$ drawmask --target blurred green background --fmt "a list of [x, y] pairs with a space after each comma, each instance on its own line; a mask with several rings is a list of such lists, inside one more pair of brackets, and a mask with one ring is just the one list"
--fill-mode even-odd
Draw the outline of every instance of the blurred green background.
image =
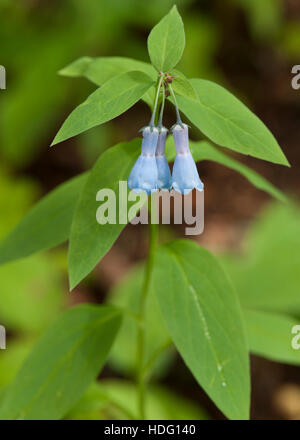
[[[0, 0], [0, 62], [7, 70], [7, 90], [0, 90], [0, 238], [4, 237], [37, 200], [55, 186], [91, 166], [102, 151], [119, 141], [133, 138], [149, 119], [149, 110], [142, 102], [116, 120], [74, 138], [50, 150], [49, 145], [62, 121], [95, 87], [86, 80], [59, 76], [58, 71], [80, 56], [125, 56], [148, 61], [146, 39], [149, 31], [175, 2], [167, 0], [64, 0]], [[184, 21], [186, 33], [186, 49], [179, 67], [188, 77], [202, 77], [222, 84], [242, 99], [269, 126], [293, 167], [289, 169], [247, 157], [239, 158], [297, 201], [300, 191], [300, 124], [300, 93], [291, 88], [292, 66], [300, 63], [300, 2], [295, 0], [177, 0], [177, 5]], [[219, 255], [245, 304], [259, 303], [261, 309], [300, 319], [300, 210], [274, 204], [270, 197], [254, 188], [241, 176], [215, 163], [205, 162], [200, 165], [201, 178], [206, 184], [205, 231], [196, 241]], [[63, 309], [73, 304], [86, 301], [101, 302], [110, 294], [113, 302], [122, 302], [129, 294], [130, 276], [125, 288], [118, 288], [117, 284], [145, 257], [147, 246], [145, 229], [128, 226], [116, 244], [89, 278], [69, 295], [67, 285], [66, 246], [0, 267], [0, 322], [8, 331], [7, 351], [0, 351], [0, 389], [9, 384], [34, 341]], [[149, 412], [156, 418], [219, 418], [223, 417], [199, 388], [181, 360], [170, 349], [157, 367], [154, 384], [149, 399]], [[252, 356], [252, 418], [300, 418], [300, 368]], [[122, 403], [132, 399], [133, 387], [127, 380], [132, 376], [132, 329], [127, 325], [125, 336], [115, 345], [109, 366], [104, 371], [102, 385], [92, 387], [68, 418], [119, 418], [123, 416], [106, 402], [106, 392]], [[183, 235], [183, 228], [161, 230], [162, 239]], [[174, 114], [169, 106], [166, 116], [167, 127], [174, 123]], [[154, 333], [151, 337], [155, 340], [161, 336]], [[200, 135], [192, 130], [192, 137]]]

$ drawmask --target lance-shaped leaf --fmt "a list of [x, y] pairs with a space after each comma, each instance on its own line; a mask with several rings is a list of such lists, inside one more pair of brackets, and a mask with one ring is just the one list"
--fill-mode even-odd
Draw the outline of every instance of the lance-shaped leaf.
[[[295, 338], [295, 345], [299, 344], [296, 342], [300, 340], [297, 336], [300, 330], [299, 319], [287, 314], [275, 313], [256, 310], [244, 309], [243, 312], [245, 317], [247, 334], [250, 350], [256, 354], [265, 357], [274, 361], [300, 365], [300, 354], [299, 349], [293, 348], [292, 343], [293, 338]], [[293, 334], [292, 329], [295, 329]]]
[[170, 11], [152, 30], [149, 35], [147, 43], [148, 45], [148, 50], [151, 62], [157, 70], [165, 72], [170, 70], [175, 67], [180, 60], [185, 46], [185, 39], [184, 26], [181, 18], [175, 5]]
[[171, 336], [180, 354], [198, 382], [224, 414], [230, 419], [247, 419], [249, 415], [250, 392], [249, 363], [247, 345], [240, 307], [237, 297], [224, 273], [215, 258], [208, 252], [190, 240], [178, 240], [159, 248], [156, 255], [153, 279], [155, 291], [167, 326]]
[[250, 155], [257, 158], [280, 164], [290, 166], [273, 135], [258, 117], [251, 112], [245, 105], [224, 88], [212, 82], [199, 79], [192, 79], [191, 84], [198, 95], [198, 99], [192, 99], [189, 97], [178, 96], [178, 103], [181, 110], [195, 126], [197, 126], [202, 133], [218, 145], [231, 149], [240, 153]]
[[[70, 77], [84, 77], [99, 86], [103, 85], [107, 81], [121, 73], [133, 71], [142, 71], [155, 81], [157, 78], [157, 73], [151, 64], [137, 60], [125, 57], [98, 57], [94, 58], [88, 57], [81, 57], [70, 64], [61, 70], [60, 70], [59, 74]], [[155, 93], [154, 88], [150, 88], [142, 98], [148, 105], [152, 106], [154, 101], [154, 95]]]
[[[136, 139], [130, 142], [121, 143], [116, 146], [111, 148], [102, 154], [94, 166], [82, 191], [80, 197], [75, 213], [71, 231], [69, 253], [69, 268], [70, 288], [75, 287], [95, 266], [111, 247], [127, 223], [127, 209], [123, 207], [123, 222], [119, 223], [119, 185], [120, 181], [127, 181], [130, 172], [140, 152], [141, 143], [141, 139]], [[110, 223], [102, 224], [98, 224], [96, 217], [96, 213], [100, 203], [96, 201], [96, 196], [99, 190], [104, 189], [112, 190], [115, 195], [116, 206], [115, 217], [115, 224]], [[127, 199], [127, 192], [124, 197]]]
[[91, 128], [106, 122], [120, 115], [134, 105], [147, 91], [154, 83], [151, 78], [142, 72], [135, 71], [121, 74], [112, 78], [94, 92], [80, 105], [71, 113], [62, 126], [53, 141], [52, 145], [56, 144], [83, 132]]
[[78, 59], [59, 71], [60, 75], [71, 77], [84, 77], [99, 86], [102, 85], [111, 78], [130, 71], [142, 71], [155, 81], [157, 77], [157, 73], [153, 67], [148, 63], [125, 57], [98, 57], [94, 58], [88, 57], [83, 57]]
[[104, 363], [121, 323], [121, 315], [119, 309], [109, 306], [82, 305], [70, 309], [59, 317], [49, 330], [44, 334], [22, 366], [14, 381], [6, 393], [0, 408], [0, 419], [54, 420], [60, 419], [68, 412], [98, 375]]
[[[255, 171], [226, 154], [210, 143], [206, 141], [197, 141], [199, 142], [190, 141], [190, 149], [194, 159], [196, 162], [208, 160], [218, 163], [238, 172], [257, 188], [268, 193], [273, 197], [283, 202], [287, 202], [287, 196]], [[173, 138], [169, 136], [166, 146], [166, 153], [169, 161], [174, 161], [176, 152], [175, 150]]]
[[89, 174], [85, 173], [62, 184], [39, 201], [23, 218], [4, 241], [0, 245], [0, 264], [2, 264], [28, 256], [38, 251], [45, 250], [58, 245], [62, 243], [68, 239], [72, 220], [79, 194]]
[[93, 58], [91, 57], [85, 56], [77, 59], [69, 64], [65, 67], [61, 69], [58, 73], [63, 76], [72, 77], [77, 77], [84, 76], [84, 74], [89, 65], [93, 60]]

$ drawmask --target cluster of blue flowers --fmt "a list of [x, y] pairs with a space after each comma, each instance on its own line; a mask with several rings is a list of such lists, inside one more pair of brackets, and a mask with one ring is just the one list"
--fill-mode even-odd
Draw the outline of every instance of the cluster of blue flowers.
[[159, 128], [148, 126], [143, 129], [143, 139], [142, 143], [141, 154], [137, 160], [130, 174], [128, 181], [129, 188], [136, 192], [145, 191], [148, 195], [159, 189], [164, 190], [168, 190], [173, 189], [185, 195], [195, 188], [201, 192], [204, 186], [200, 179], [196, 165], [189, 149], [188, 126], [182, 123], [176, 123], [172, 128], [172, 132], [176, 150], [176, 155], [173, 168], [172, 177], [170, 170], [165, 154], [165, 146], [168, 130], [163, 126]]
[[149, 195], [159, 189], [168, 191], [173, 189], [185, 195], [195, 188], [201, 192], [204, 186], [199, 176], [196, 165], [190, 151], [189, 146], [188, 126], [181, 121], [175, 96], [172, 92], [174, 98], [177, 116], [177, 121], [171, 130], [174, 140], [176, 151], [176, 155], [173, 168], [172, 177], [165, 153], [165, 148], [168, 131], [162, 124], [162, 117], [164, 108], [165, 88], [158, 126], [154, 126], [154, 120], [161, 83], [159, 83], [157, 97], [152, 117], [148, 126], [144, 127], [142, 131], [143, 137], [141, 152], [129, 176], [128, 185], [131, 190], [138, 193], [144, 191]]

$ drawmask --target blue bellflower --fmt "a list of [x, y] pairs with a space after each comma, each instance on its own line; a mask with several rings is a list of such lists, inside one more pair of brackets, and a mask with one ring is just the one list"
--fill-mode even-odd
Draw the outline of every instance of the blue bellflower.
[[137, 193], [145, 191], [148, 195], [157, 190], [158, 173], [155, 155], [159, 134], [159, 130], [155, 127], [146, 126], [143, 130], [143, 134], [142, 149], [141, 153], [132, 169], [128, 179], [128, 187]]
[[165, 147], [166, 139], [168, 131], [164, 126], [159, 129], [159, 134], [157, 146], [156, 151], [156, 160], [158, 175], [158, 188], [164, 190], [169, 190], [171, 185], [171, 175], [169, 167], [168, 162], [165, 155]]
[[176, 155], [173, 168], [172, 177], [172, 188], [183, 194], [187, 194], [195, 188], [200, 191], [203, 191], [204, 186], [200, 179], [195, 162], [190, 152], [189, 146], [188, 127], [186, 124], [175, 124], [172, 130], [176, 151]]

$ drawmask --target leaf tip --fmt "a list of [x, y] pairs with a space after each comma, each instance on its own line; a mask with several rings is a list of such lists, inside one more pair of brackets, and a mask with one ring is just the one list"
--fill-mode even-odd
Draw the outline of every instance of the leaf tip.
[[54, 138], [51, 144], [50, 143], [50, 147], [52, 147], [63, 141], [64, 139], [59, 138], [58, 135], [58, 133]]
[[55, 145], [60, 142], [57, 138], [57, 134], [52, 141], [50, 145], [50, 148], [54, 146]]
[[66, 72], [66, 70], [64, 67], [62, 70], [61, 68], [58, 72], [57, 70], [57, 75], [62, 76], [67, 76], [65, 72]]
[[178, 8], [176, 4], [174, 4], [170, 11], [170, 14], [175, 14], [180, 18], [181, 22], [183, 22], [182, 18], [179, 12]]
[[75, 279], [74, 278], [70, 272], [69, 277], [69, 292], [72, 293], [72, 292], [77, 285], [78, 285], [80, 281]]
[[290, 163], [286, 157], [285, 158], [285, 165], [290, 168], [291, 168], [292, 165]]
[[277, 162], [278, 164], [289, 167], [290, 168], [291, 168], [291, 164], [290, 163], [281, 149], [280, 148], [280, 153], [281, 153], [278, 161]]

